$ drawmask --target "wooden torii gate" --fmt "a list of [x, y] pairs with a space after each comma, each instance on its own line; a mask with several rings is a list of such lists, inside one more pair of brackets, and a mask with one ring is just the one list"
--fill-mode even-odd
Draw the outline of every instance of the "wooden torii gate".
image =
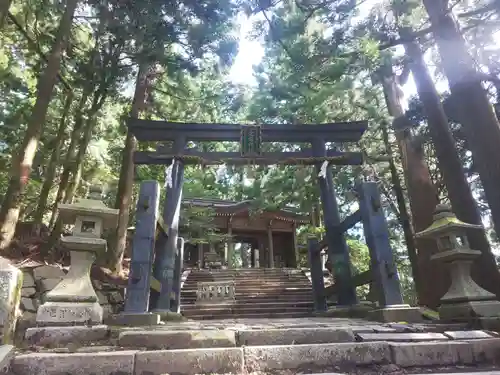
[[[366, 121], [303, 125], [289, 124], [274, 124], [252, 125], [183, 123], [134, 119], [130, 119], [128, 123], [129, 130], [139, 142], [171, 142], [172, 147], [167, 149], [163, 147], [151, 152], [136, 151], [134, 157], [135, 164], [151, 164], [172, 165], [171, 182], [166, 189], [167, 198], [163, 210], [163, 225], [167, 236], [156, 253], [153, 269], [153, 275], [160, 285], [159, 296], [150, 308], [157, 312], [178, 310], [179, 295], [172, 297], [172, 293], [180, 294], [180, 289], [174, 286], [180, 285], [182, 258], [178, 245], [178, 228], [185, 164], [288, 164], [315, 165], [317, 173], [322, 172], [322, 177], [318, 178], [321, 195], [329, 256], [336, 271], [336, 281], [338, 285], [338, 305], [351, 305], [356, 303], [355, 287], [353, 283], [348, 248], [343, 234], [346, 224], [341, 222], [333, 183], [331, 165], [359, 165], [363, 163], [362, 152], [346, 152], [326, 149], [326, 142], [351, 143], [358, 142], [368, 126]], [[240, 141], [240, 152], [204, 152], [187, 148], [188, 141]], [[296, 152], [262, 152], [262, 142], [310, 143], [311, 147]], [[399, 281], [396, 277], [391, 283], [397, 283], [397, 287], [386, 289], [393, 291], [394, 296], [388, 298], [393, 304], [401, 303], [401, 294], [399, 290]], [[329, 161], [326, 170], [323, 165], [325, 161]]]

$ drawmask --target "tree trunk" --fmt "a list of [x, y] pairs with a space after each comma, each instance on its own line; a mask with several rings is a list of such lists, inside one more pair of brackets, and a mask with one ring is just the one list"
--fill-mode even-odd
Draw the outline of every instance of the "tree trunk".
[[11, 0], [0, 0], [0, 30], [2, 29], [5, 23], [5, 19], [7, 18], [8, 12], [11, 4]]
[[23, 193], [30, 174], [34, 156], [36, 152], [42, 131], [42, 126], [45, 122], [49, 104], [56, 83], [61, 61], [61, 57], [71, 30], [72, 21], [78, 0], [67, 0], [66, 7], [57, 32], [54, 44], [47, 60], [47, 65], [39, 80], [37, 90], [37, 98], [30, 118], [28, 122], [22, 145], [13, 160], [10, 172], [10, 181], [0, 211], [0, 250], [8, 247], [12, 240], [19, 217], [19, 211]]
[[83, 136], [79, 143], [78, 152], [76, 156], [75, 162], [71, 164], [71, 177], [67, 186], [64, 196], [64, 203], [72, 203], [77, 191], [81, 181], [81, 177], [83, 172], [83, 166], [84, 158], [86, 154], [88, 146], [91, 140], [92, 132], [94, 128], [95, 124], [95, 117], [90, 117], [87, 121], [84, 131]]
[[[461, 161], [455, 147], [455, 141], [448, 125], [448, 120], [443, 108], [441, 101], [424, 61], [422, 51], [416, 43], [410, 43], [405, 46], [406, 53], [410, 60], [410, 64], [420, 98], [423, 104], [425, 114], [428, 120], [428, 127], [435, 149], [438, 165], [442, 174], [454, 212], [460, 220], [473, 224], [482, 225], [481, 217], [465, 175]], [[469, 242], [472, 248], [482, 251], [482, 256], [475, 262], [472, 272], [475, 281], [484, 288], [500, 296], [500, 274], [497, 269], [495, 260], [484, 230], [474, 230], [467, 233]]]
[[77, 154], [77, 148], [79, 140], [82, 135], [82, 129], [84, 121], [83, 116], [83, 111], [88, 98], [89, 94], [84, 92], [81, 99], [75, 115], [75, 123], [71, 134], [70, 143], [65, 158], [63, 170], [60, 178], [58, 190], [52, 210], [52, 214], [49, 226], [49, 228], [53, 229], [57, 221], [58, 214], [57, 207], [60, 202], [64, 201], [64, 197], [69, 181], [72, 163], [76, 160]]
[[[87, 118], [85, 126], [83, 129], [83, 134], [79, 131], [73, 132], [70, 146], [72, 153], [70, 154], [68, 149], [66, 164], [62, 175], [58, 193], [59, 202], [71, 203], [79, 186], [83, 170], [83, 163], [96, 121], [95, 116], [102, 106], [106, 97], [106, 91], [104, 84], [94, 94], [92, 104], [87, 114]], [[61, 234], [63, 226], [62, 222], [57, 217], [47, 245], [47, 251], [54, 247], [58, 240]], [[83, 122], [83, 113], [82, 109], [86, 102], [87, 97], [85, 93], [81, 100], [79, 109], [75, 123], [75, 129], [81, 129]], [[78, 143], [78, 151], [75, 150]], [[82, 138], [78, 140], [81, 134]], [[53, 218], [56, 217], [53, 212]]]
[[66, 122], [70, 109], [73, 98], [72, 93], [68, 93], [65, 103], [57, 134], [52, 144], [53, 149], [47, 168], [44, 178], [44, 182], [41, 190], [37, 208], [34, 215], [34, 222], [41, 224], [47, 208], [48, 197], [53, 184], [60, 157], [67, 125]]
[[419, 299], [423, 297], [423, 293], [419, 269], [418, 268], [418, 261], [416, 245], [414, 235], [411, 224], [410, 217], [405, 200], [403, 189], [396, 166], [391, 145], [389, 141], [389, 135], [387, 125], [385, 121], [381, 126], [382, 133], [387, 155], [389, 156], [389, 167], [391, 175], [391, 180], [397, 203], [397, 212], [399, 212], [399, 217], [403, 230], [405, 241], [408, 251], [408, 255], [412, 271], [416, 294]]
[[[405, 115], [400, 99], [395, 74], [384, 78], [384, 91], [389, 112], [394, 118], [395, 136], [399, 146], [407, 191], [412, 217], [413, 228], [415, 232], [421, 231], [431, 225], [435, 207], [439, 203], [436, 191], [422, 153], [413, 140], [408, 130], [411, 125]], [[431, 255], [438, 251], [435, 241], [418, 239], [416, 243], [418, 252], [416, 269], [418, 273], [416, 277], [420, 284], [416, 286], [419, 303], [435, 309], [439, 304], [440, 298], [447, 290], [449, 282], [441, 264], [430, 260]]]
[[492, 106], [489, 102], [485, 91], [480, 81], [474, 61], [468, 52], [466, 43], [448, 8], [448, 0], [422, 0], [427, 11], [441, 56], [441, 63], [448, 80], [454, 107], [463, 126], [465, 136], [470, 147], [474, 163], [477, 168], [491, 212], [492, 218], [496, 232], [500, 234], [500, 191], [498, 187], [500, 183], [500, 127]]
[[[126, 245], [128, 227], [134, 179], [134, 166], [133, 157], [136, 146], [136, 139], [128, 130], [123, 151], [119, 182], [115, 208], [119, 209], [118, 225], [114, 236], [110, 254], [111, 256], [109, 265], [112, 271], [118, 274], [122, 272], [122, 263]], [[130, 116], [132, 118], [138, 118], [143, 107], [145, 101], [152, 65], [144, 63], [140, 65], [137, 77], [135, 91]]]

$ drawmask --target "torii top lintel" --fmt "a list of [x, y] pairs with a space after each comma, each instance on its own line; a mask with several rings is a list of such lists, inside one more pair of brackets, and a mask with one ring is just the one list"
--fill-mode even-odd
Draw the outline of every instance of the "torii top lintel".
[[[185, 123], [149, 120], [129, 118], [128, 123], [128, 128], [138, 141], [171, 141], [185, 137], [186, 141], [239, 141], [241, 134], [241, 124]], [[368, 126], [368, 121], [356, 121], [352, 122], [346, 122], [315, 124], [261, 124], [262, 142], [309, 142], [315, 139], [320, 139], [326, 142], [358, 142]]]

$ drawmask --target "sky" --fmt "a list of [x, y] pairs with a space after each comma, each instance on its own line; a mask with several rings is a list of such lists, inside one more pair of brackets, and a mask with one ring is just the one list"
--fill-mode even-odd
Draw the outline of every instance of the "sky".
[[[252, 27], [252, 19], [241, 14], [239, 21], [240, 25], [239, 40], [239, 51], [232, 66], [230, 74], [230, 79], [235, 83], [252, 85], [256, 83], [253, 73], [253, 66], [259, 64], [264, 55], [264, 49], [258, 40], [252, 40], [250, 34]], [[382, 0], [366, 0], [359, 8], [359, 14], [358, 18], [362, 18], [366, 16], [372, 8], [378, 4]], [[409, 80], [403, 88], [406, 97], [409, 98], [417, 93], [415, 84], [412, 76], [410, 75]], [[438, 89], [446, 90], [446, 82], [438, 82]]]

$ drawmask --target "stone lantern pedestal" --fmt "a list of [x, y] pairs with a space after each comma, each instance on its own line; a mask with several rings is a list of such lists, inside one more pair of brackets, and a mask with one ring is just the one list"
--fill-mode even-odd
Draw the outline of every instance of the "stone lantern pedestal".
[[438, 205], [435, 212], [433, 224], [425, 230], [416, 234], [416, 237], [437, 239], [439, 252], [433, 255], [431, 259], [446, 263], [450, 271], [451, 285], [449, 289], [441, 299], [441, 305], [439, 309], [440, 319], [446, 321], [473, 322], [480, 322], [484, 319], [500, 318], [500, 302], [496, 300], [496, 296], [482, 288], [472, 279], [470, 271], [473, 261], [481, 255], [481, 251], [470, 249], [465, 232], [466, 229], [482, 229], [481, 226], [464, 223], [457, 219], [448, 205]]
[[99, 253], [106, 251], [106, 240], [100, 238], [104, 229], [115, 227], [117, 222], [118, 210], [107, 208], [100, 199], [101, 189], [91, 188], [90, 199], [82, 199], [74, 204], [60, 204], [59, 209], [59, 216], [63, 223], [74, 224], [73, 235], [61, 238], [62, 245], [70, 251], [71, 261], [70, 269], [60, 283], [45, 296], [45, 303], [38, 308], [37, 315], [37, 324], [42, 325], [53, 325], [98, 324], [103, 322], [103, 310], [99, 303], [98, 298], [91, 282], [90, 275], [91, 266]]

